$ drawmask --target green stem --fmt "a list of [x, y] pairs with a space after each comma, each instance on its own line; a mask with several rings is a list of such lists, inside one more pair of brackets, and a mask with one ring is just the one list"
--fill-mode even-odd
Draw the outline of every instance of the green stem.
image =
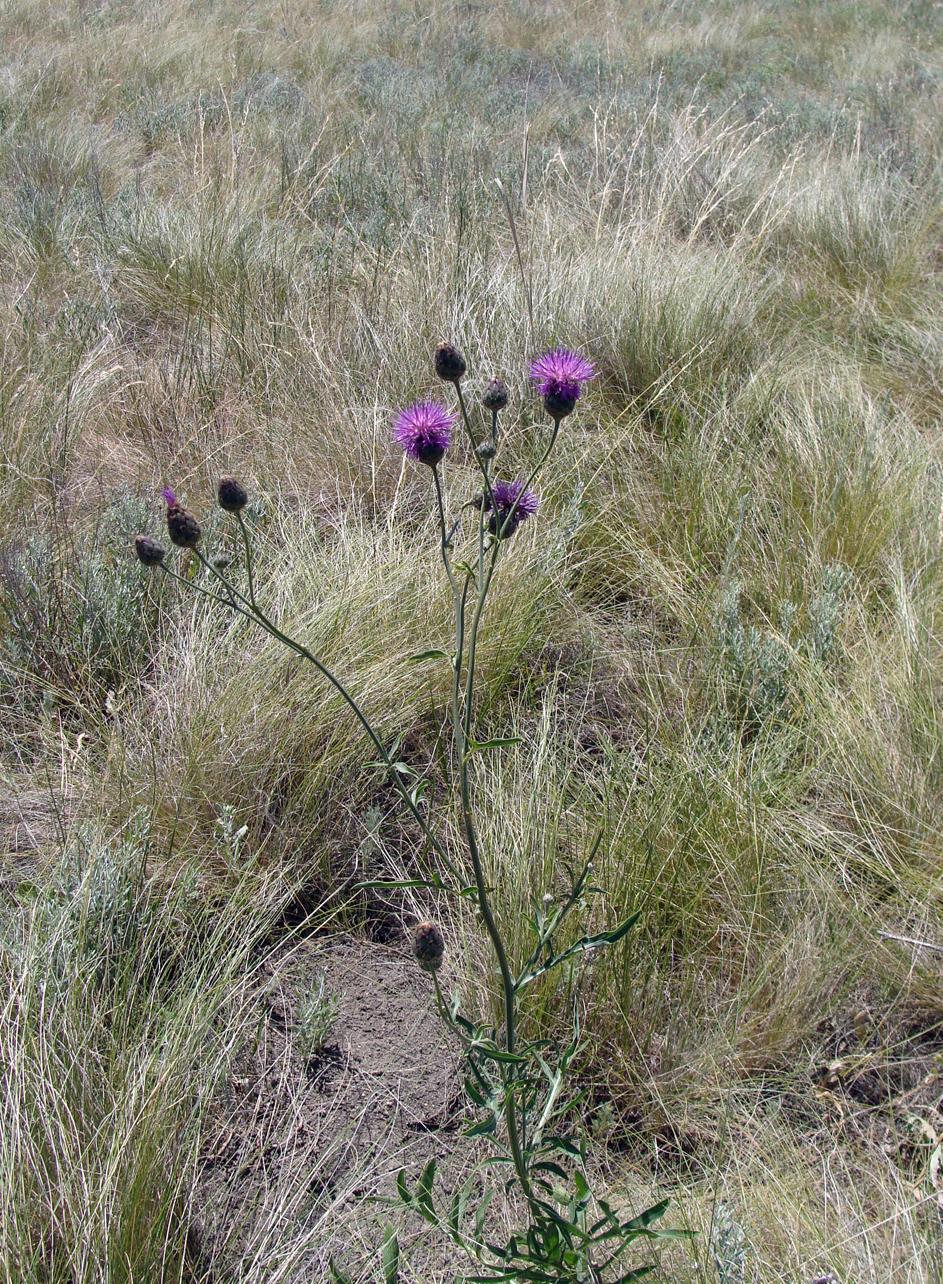
[[455, 386], [463, 422], [473, 453], [482, 475], [484, 486], [484, 496], [493, 508], [493, 500], [490, 481], [488, 461], [482, 460], [477, 451], [477, 444], [460, 384], [457, 380]]
[[[477, 644], [483, 612], [500, 554], [501, 540], [495, 539], [487, 572], [479, 577], [479, 595], [469, 635], [468, 656], [463, 718], [460, 735], [456, 726], [463, 824], [474, 871], [480, 908], [498, 962], [504, 994], [505, 1044], [507, 1051], [513, 1053], [516, 1048], [516, 986], [511, 973], [503, 940], [492, 913], [476, 835], [471, 802], [467, 750], [473, 715]], [[526, 1196], [530, 1197], [530, 1183], [517, 1124], [517, 1110], [513, 1095], [514, 1069], [511, 1063], [507, 1072], [512, 1091], [508, 1101], [507, 1117], [509, 1140], [519, 1181]], [[536, 479], [553, 448], [559, 431], [560, 420], [556, 418], [548, 443], [521, 490], [521, 496]], [[484, 512], [482, 508], [479, 523], [479, 567], [483, 566], [485, 554], [484, 541]], [[512, 521], [520, 495], [502, 525], [502, 530]], [[453, 717], [458, 717], [458, 701], [453, 706]], [[482, 466], [487, 480], [487, 465]]]
[[[470, 688], [466, 688], [466, 707], [463, 714], [461, 706], [461, 673], [464, 648], [465, 608], [469, 578], [466, 574], [464, 587], [460, 590], [448, 555], [445, 510], [438, 468], [433, 468], [443, 561], [452, 590], [456, 626], [452, 712], [454, 749], [459, 777], [462, 823], [473, 871], [479, 909], [499, 967], [504, 997], [505, 1046], [512, 1053], [516, 1045], [515, 987], [505, 947], [491, 907], [474, 821], [470, 793], [467, 752], [470, 711], [467, 705]], [[524, 1194], [530, 1198], [530, 1180], [517, 1125], [516, 1106], [512, 1092], [507, 1103], [508, 1138], [516, 1171]], [[483, 601], [480, 591], [470, 645], [474, 647]], [[483, 508], [479, 520], [479, 564], [483, 557]], [[508, 1081], [513, 1082], [513, 1066], [508, 1069]]]
[[441, 555], [444, 566], [453, 594], [458, 593], [457, 584], [449, 555], [450, 535], [447, 528], [442, 484], [438, 465], [434, 465], [432, 469], [437, 503], [437, 510], [440, 534], [440, 543]]
[[248, 531], [241, 510], [236, 513], [244, 550], [247, 572], [248, 596], [253, 609], [259, 614], [255, 598], [253, 561]]
[[237, 605], [231, 597], [224, 597], [208, 591], [186, 579], [170, 569], [165, 563], [161, 562], [159, 567], [163, 574], [181, 584], [186, 588], [213, 602], [232, 608], [248, 619], [252, 619], [251, 615], [241, 607]]

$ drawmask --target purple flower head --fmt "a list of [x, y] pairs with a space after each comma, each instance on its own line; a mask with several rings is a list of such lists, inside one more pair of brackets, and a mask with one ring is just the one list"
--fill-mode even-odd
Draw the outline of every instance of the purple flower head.
[[169, 486], [162, 488], [161, 495], [169, 507], [176, 506], [180, 503], [174, 490]]
[[536, 384], [548, 412], [557, 420], [572, 412], [584, 384], [596, 376], [596, 369], [592, 362], [572, 350], [564, 348], [555, 348], [541, 355], [532, 362], [529, 375]]
[[436, 465], [442, 458], [451, 441], [456, 417], [438, 402], [418, 402], [400, 411], [394, 422], [394, 439], [410, 458], [432, 466]]
[[515, 532], [520, 524], [535, 514], [539, 505], [538, 497], [535, 492], [524, 488], [524, 482], [518, 481], [498, 481], [491, 485], [491, 498], [485, 498], [484, 505], [486, 510], [493, 510], [489, 523], [489, 530], [492, 534], [507, 538]]

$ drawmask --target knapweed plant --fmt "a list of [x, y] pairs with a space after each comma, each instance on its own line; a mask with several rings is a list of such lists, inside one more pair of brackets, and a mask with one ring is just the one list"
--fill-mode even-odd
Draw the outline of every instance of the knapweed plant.
[[[638, 1239], [657, 1240], [676, 1233], [653, 1229], [668, 1201], [629, 1217], [590, 1191], [578, 1093], [567, 1089], [580, 1041], [576, 1008], [565, 1040], [532, 1038], [521, 1003], [531, 983], [560, 967], [573, 968], [584, 953], [618, 943], [631, 929], [635, 914], [596, 934], [574, 932], [568, 924], [600, 891], [592, 882], [593, 850], [565, 874], [565, 886], [535, 897], [530, 923], [530, 947], [524, 957], [512, 957], [500, 929], [479, 840], [475, 779], [480, 755], [513, 747], [514, 738], [478, 739], [475, 716], [478, 645], [492, 584], [519, 528], [537, 518], [539, 502], [535, 486], [586, 383], [595, 377], [594, 364], [575, 352], [559, 347], [537, 358], [529, 370], [549, 420], [536, 463], [527, 475], [503, 475], [501, 416], [510, 396], [505, 382], [492, 378], [480, 398], [484, 421], [476, 428], [463, 391], [466, 362], [455, 346], [443, 342], [435, 351], [434, 372], [455, 393], [453, 410], [437, 400], [419, 401], [396, 414], [392, 436], [411, 461], [429, 470], [439, 536], [439, 554], [450, 587], [454, 613], [454, 650], [421, 653], [450, 665], [451, 766], [456, 781], [463, 851], [450, 850], [429, 812], [422, 780], [405, 768], [340, 679], [300, 641], [287, 635], [267, 612], [256, 581], [250, 536], [244, 513], [249, 497], [239, 480], [225, 476], [219, 483], [218, 502], [237, 522], [242, 554], [240, 571], [203, 554], [201, 526], [170, 489], [164, 491], [169, 540], [198, 559], [197, 575], [182, 575], [170, 567], [164, 547], [144, 535], [135, 540], [139, 560], [260, 627], [315, 668], [348, 705], [427, 845], [433, 871], [425, 878], [381, 884], [386, 888], [419, 888], [472, 901], [493, 952], [501, 1016], [472, 1018], [439, 983], [446, 942], [437, 923], [424, 921], [413, 929], [413, 955], [432, 981], [439, 1010], [462, 1047], [465, 1089], [472, 1119], [465, 1133], [491, 1152], [444, 1201], [436, 1189], [436, 1162], [428, 1163], [414, 1186], [402, 1172], [397, 1181], [398, 1201], [449, 1237], [472, 1261], [472, 1281], [629, 1281], [650, 1273], [653, 1265], [627, 1263], [626, 1253]], [[451, 514], [443, 464], [463, 431], [478, 471], [477, 494]], [[488, 1204], [502, 1184], [521, 1228], [497, 1240], [489, 1228]], [[383, 1249], [385, 1279], [398, 1278], [399, 1247], [391, 1233]]]

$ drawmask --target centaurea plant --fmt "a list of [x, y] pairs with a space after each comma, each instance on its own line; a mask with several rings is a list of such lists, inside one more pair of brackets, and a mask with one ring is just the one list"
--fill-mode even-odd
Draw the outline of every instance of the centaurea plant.
[[[240, 581], [202, 553], [200, 525], [169, 488], [165, 492], [169, 539], [195, 557], [207, 575], [200, 583], [171, 569], [164, 548], [146, 535], [135, 540], [140, 562], [254, 623], [313, 666], [344, 700], [368, 738], [405, 807], [419, 827], [436, 864], [429, 877], [379, 884], [385, 888], [410, 887], [471, 899], [490, 941], [501, 997], [499, 1021], [475, 1020], [460, 1010], [459, 998], [444, 995], [439, 974], [447, 946], [437, 923], [424, 921], [414, 928], [412, 946], [417, 964], [431, 976], [440, 1013], [463, 1047], [465, 1092], [474, 1118], [464, 1135], [485, 1140], [491, 1152], [443, 1205], [435, 1190], [436, 1162], [430, 1161], [412, 1188], [403, 1172], [396, 1181], [399, 1202], [447, 1235], [474, 1263], [470, 1281], [559, 1281], [607, 1283], [639, 1279], [655, 1268], [649, 1263], [626, 1268], [625, 1253], [638, 1239], [659, 1240], [678, 1233], [653, 1229], [668, 1203], [663, 1201], [635, 1216], [624, 1216], [589, 1189], [583, 1133], [577, 1126], [579, 1097], [567, 1093], [567, 1081], [580, 1045], [577, 1013], [565, 1043], [531, 1038], [522, 1022], [522, 994], [532, 982], [589, 951], [619, 943], [638, 917], [634, 913], [609, 929], [560, 944], [561, 927], [599, 891], [592, 883], [592, 861], [602, 835], [578, 867], [569, 869], [566, 891], [536, 898], [529, 926], [532, 938], [525, 957], [513, 958], [496, 916], [479, 837], [474, 779], [478, 755], [514, 745], [515, 738], [478, 740], [474, 721], [478, 643], [493, 581], [513, 536], [539, 513], [536, 483], [557, 441], [563, 420], [575, 410], [583, 388], [597, 373], [588, 358], [560, 347], [536, 358], [529, 369], [550, 422], [531, 472], [510, 480], [493, 474], [503, 448], [499, 417], [510, 399], [505, 381], [492, 378], [483, 393], [484, 430], [475, 428], [461, 384], [468, 367], [456, 346], [442, 342], [434, 355], [435, 374], [455, 391], [456, 411], [434, 400], [419, 401], [396, 414], [392, 437], [410, 460], [430, 470], [439, 538], [439, 553], [453, 598], [454, 651], [422, 653], [450, 661], [450, 717], [463, 851], [450, 852], [427, 811], [423, 781], [404, 769], [348, 688], [306, 645], [285, 633], [267, 613], [258, 597], [250, 535], [244, 516], [248, 493], [234, 477], [220, 479], [219, 506], [236, 518], [245, 574]], [[442, 466], [460, 422], [479, 473], [480, 492], [450, 521]], [[489, 1235], [487, 1177], [503, 1170], [524, 1224], [500, 1242]], [[383, 1250], [387, 1284], [398, 1277], [399, 1247], [391, 1234]], [[349, 1278], [335, 1266], [336, 1280]]]

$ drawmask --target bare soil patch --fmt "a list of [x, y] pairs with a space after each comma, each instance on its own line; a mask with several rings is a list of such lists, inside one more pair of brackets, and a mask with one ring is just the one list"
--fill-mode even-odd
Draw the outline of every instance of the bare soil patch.
[[[446, 1184], [459, 1108], [457, 1061], [434, 1007], [427, 978], [418, 972], [403, 942], [395, 946], [337, 937], [303, 940], [265, 965], [252, 998], [258, 1009], [258, 1024], [253, 1044], [242, 1050], [221, 1096], [214, 1130], [203, 1156], [198, 1205], [194, 1210], [194, 1245], [202, 1261], [246, 1262], [266, 1252], [267, 1227], [293, 1220], [299, 1241], [315, 1230], [322, 1270], [328, 1256], [348, 1257], [351, 1220], [344, 1215], [354, 1203], [358, 1209], [358, 1231], [369, 1237], [369, 1220], [362, 1216], [372, 1196], [389, 1196], [401, 1167], [414, 1176], [433, 1155], [444, 1165]], [[299, 1033], [299, 1012], [306, 996], [322, 977], [338, 1008], [326, 1043], [314, 1055], [305, 1055]], [[313, 1259], [290, 1278], [322, 1278]]]

